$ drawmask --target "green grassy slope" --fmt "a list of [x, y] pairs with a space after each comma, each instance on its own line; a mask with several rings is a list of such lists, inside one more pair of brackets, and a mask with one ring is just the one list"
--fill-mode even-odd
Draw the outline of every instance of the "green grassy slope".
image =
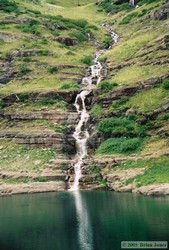
[[[0, 92], [5, 94], [15, 92], [29, 92], [37, 90], [42, 90], [44, 91], [64, 88], [64, 84], [70, 84], [70, 88], [77, 88], [76, 82], [80, 81], [87, 65], [83, 62], [85, 57], [93, 55], [96, 49], [93, 41], [98, 40], [103, 41], [105, 32], [101, 32], [101, 26], [93, 22], [90, 17], [96, 12], [91, 1], [92, 9], [84, 0], [82, 6], [78, 6], [76, 2], [63, 2], [59, 5], [51, 4], [46, 1], [17, 1], [12, 10], [4, 9], [1, 19], [1, 38], [0, 42], [1, 50], [1, 65], [7, 65], [6, 72], [11, 71], [11, 81]], [[89, 32], [93, 38], [92, 42], [89, 42], [88, 37]], [[87, 14], [89, 11], [89, 17], [84, 15], [85, 7]], [[65, 44], [63, 41], [66, 37], [67, 41]], [[70, 13], [67, 16], [66, 12]]]
[[[106, 84], [101, 83], [100, 99], [99, 104], [95, 104], [92, 110], [92, 114], [100, 120], [96, 128], [99, 134], [102, 139], [102, 143], [96, 151], [95, 159], [98, 163], [111, 158], [112, 162], [120, 157], [124, 161], [120, 169], [124, 169], [141, 168], [145, 167], [145, 173], [136, 177], [132, 177], [124, 181], [123, 186], [127, 185], [131, 183], [137, 183], [137, 186], [147, 185], [151, 184], [168, 183], [169, 159], [168, 160], [169, 144], [168, 136], [169, 132], [169, 115], [168, 111], [169, 95], [169, 63], [168, 59], [169, 53], [168, 41], [169, 37], [168, 27], [168, 18], [158, 19], [154, 13], [161, 13], [163, 8], [169, 6], [163, 1], [139, 1], [139, 8], [126, 7], [126, 3], [117, 6], [113, 0], [111, 1], [103, 1], [99, 8], [111, 13], [108, 18], [113, 30], [119, 35], [119, 40], [117, 45], [101, 57], [103, 61], [107, 60], [109, 71], [109, 79]], [[112, 168], [110, 167], [103, 171], [102, 175], [116, 173], [117, 166], [114, 170], [114, 164], [112, 164]], [[106, 102], [111, 96], [115, 96], [115, 93], [125, 93], [125, 88], [127, 94], [123, 94], [116, 100]], [[132, 87], [137, 90], [133, 95], [128, 89]], [[104, 99], [106, 104], [104, 107]], [[130, 158], [129, 162], [125, 162]], [[137, 160], [142, 157], [142, 160]]]

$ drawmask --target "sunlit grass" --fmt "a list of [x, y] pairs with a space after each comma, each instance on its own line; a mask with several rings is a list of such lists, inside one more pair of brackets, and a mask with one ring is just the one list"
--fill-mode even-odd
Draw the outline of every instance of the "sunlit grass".
[[116, 82], [122, 84], [128, 84], [146, 80], [150, 78], [160, 77], [161, 76], [167, 74], [169, 69], [169, 65], [166, 65], [165, 67], [157, 65], [153, 65], [141, 66], [133, 65], [135, 66], [126, 67], [118, 71], [116, 75], [110, 79], [114, 82]]
[[145, 169], [144, 173], [135, 177], [129, 179], [124, 183], [127, 184], [134, 182], [138, 184], [138, 186], [144, 186], [148, 185], [155, 184], [169, 183], [169, 156], [160, 156], [159, 158], [145, 159], [143, 159], [135, 161], [129, 161], [125, 163], [124, 163], [118, 168], [121, 169], [141, 168], [145, 168]]
[[140, 112], [141, 111], [145, 112], [149, 111], [150, 112], [158, 108], [159, 108], [160, 105], [164, 104], [167, 99], [169, 96], [169, 92], [164, 90], [161, 88], [152, 88], [154, 89], [144, 90], [143, 90], [139, 92], [135, 95], [129, 99], [129, 100], [125, 105], [125, 106], [134, 108], [135, 109]]
[[0, 171], [14, 171], [18, 172], [20, 171], [29, 173], [30, 172], [41, 172], [43, 169], [45, 164], [49, 163], [49, 159], [56, 157], [56, 151], [53, 149], [31, 149], [25, 146], [20, 146], [10, 142], [0, 142], [0, 146], [3, 148], [0, 151]]

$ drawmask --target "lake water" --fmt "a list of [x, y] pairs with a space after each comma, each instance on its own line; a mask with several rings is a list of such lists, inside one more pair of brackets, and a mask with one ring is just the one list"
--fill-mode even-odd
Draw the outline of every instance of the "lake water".
[[169, 241], [169, 198], [154, 198], [122, 193], [117, 193], [102, 191], [95, 191], [93, 192], [64, 192], [28, 195], [21, 195], [10, 197], [0, 197], [0, 250], [117, 250], [121, 249], [121, 241], [133, 241], [137, 240], [142, 241], [156, 241], [160, 240]]

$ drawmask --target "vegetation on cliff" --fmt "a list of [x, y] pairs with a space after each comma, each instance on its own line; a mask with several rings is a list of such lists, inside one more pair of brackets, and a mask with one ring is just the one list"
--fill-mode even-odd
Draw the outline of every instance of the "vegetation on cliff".
[[[107, 31], [102, 27], [102, 23], [109, 23], [111, 28], [119, 35], [118, 43], [104, 53], [100, 58], [106, 69], [106, 76], [93, 92], [93, 96], [88, 99], [88, 107], [91, 111], [91, 139], [89, 147], [93, 156], [97, 159], [107, 160], [107, 154], [111, 159], [111, 166], [100, 169], [98, 160], [95, 164], [106, 185], [106, 179], [114, 170], [113, 160], [118, 157], [125, 160], [117, 164], [119, 169], [129, 169], [145, 167], [145, 172], [135, 177], [128, 178], [122, 185], [126, 185], [137, 182], [139, 186], [155, 183], [163, 183], [168, 182], [167, 172], [169, 168], [168, 160], [169, 144], [168, 138], [169, 132], [169, 63], [168, 59], [169, 45], [168, 19], [169, 15], [169, 4], [165, 1], [154, 0], [148, 1], [143, 0], [137, 1], [137, 8], [130, 6], [127, 0], [105, 0], [98, 2], [94, 0], [69, 1], [41, 0], [31, 1], [10, 0], [1, 2], [0, 43], [1, 48], [0, 57], [1, 72], [0, 81], [0, 124], [1, 128], [0, 141], [0, 172], [11, 171], [13, 164], [11, 159], [16, 159], [14, 171], [26, 171], [25, 166], [32, 171], [31, 166], [36, 168], [35, 155], [40, 162], [41, 172], [44, 165], [50, 162], [50, 158], [55, 158], [55, 152], [57, 148], [57, 155], [61, 154], [64, 139], [64, 134], [68, 135], [73, 132], [74, 124], [70, 127], [68, 116], [74, 110], [72, 106], [77, 92], [81, 88], [80, 83], [82, 78], [86, 73], [87, 68], [92, 64], [93, 55], [97, 50], [109, 47], [111, 38]], [[75, 143], [68, 138], [72, 149]], [[33, 149], [25, 149], [25, 146], [33, 145]], [[25, 156], [29, 159], [25, 165]], [[76, 117], [70, 121], [75, 122]], [[14, 143], [19, 142], [19, 147]]]

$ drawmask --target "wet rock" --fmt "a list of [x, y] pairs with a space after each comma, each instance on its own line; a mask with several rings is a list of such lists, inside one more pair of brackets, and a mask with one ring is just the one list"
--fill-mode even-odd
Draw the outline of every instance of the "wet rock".
[[169, 184], [167, 183], [165, 184], [157, 184], [146, 186], [141, 187], [133, 190], [134, 193], [139, 193], [145, 195], [158, 196], [162, 196], [169, 195]]
[[71, 129], [67, 131], [68, 132], [64, 135], [63, 142], [62, 151], [67, 154], [70, 155], [75, 155], [76, 153], [76, 142], [74, 136], [73, 138], [73, 133], [74, 131], [71, 127]]
[[87, 142], [87, 143], [89, 150], [89, 151], [94, 150], [95, 150], [99, 147], [100, 143], [105, 139], [101, 136], [101, 134], [96, 131], [94, 131], [90, 136]]

